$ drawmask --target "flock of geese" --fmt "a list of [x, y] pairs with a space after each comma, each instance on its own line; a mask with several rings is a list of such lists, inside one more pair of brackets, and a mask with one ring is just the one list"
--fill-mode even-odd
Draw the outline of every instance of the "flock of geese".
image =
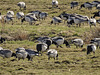
[[[79, 10], [83, 9], [81, 8], [92, 9], [93, 7], [97, 7], [95, 8], [98, 9], [98, 12], [93, 13], [94, 15], [90, 18], [87, 16], [86, 16], [79, 14], [74, 14], [76, 13], [72, 14], [71, 14], [64, 12], [57, 16], [54, 16], [51, 21], [51, 24], [56, 24], [54, 25], [61, 23], [64, 19], [64, 24], [66, 20], [67, 22], [68, 27], [70, 27], [70, 26], [75, 24], [75, 25], [80, 27], [81, 25], [81, 23], [83, 23], [87, 22], [90, 26], [90, 29], [92, 25], [96, 26], [96, 22], [100, 23], [100, 19], [96, 20], [95, 17], [100, 16], [100, 10], [99, 12], [100, 8], [100, 1], [94, 1], [92, 2], [86, 2], [80, 6]], [[31, 25], [34, 23], [35, 25], [35, 22], [41, 20], [41, 19], [44, 20], [45, 20], [45, 19], [48, 15], [48, 13], [36, 10], [37, 11], [31, 11], [25, 15], [22, 11], [17, 13], [16, 16], [17, 19], [21, 19], [21, 23], [22, 25], [24, 21], [29, 22], [30, 26]], [[1, 17], [0, 15], [0, 19], [1, 21], [3, 17], [5, 23], [9, 23], [9, 21], [12, 21], [12, 25], [14, 24], [13, 19], [14, 21], [14, 12], [12, 11], [8, 11], [6, 15], [2, 17], [1, 13], [0, 12]], [[20, 2], [16, 4], [20, 7], [20, 10], [26, 10], [27, 7], [26, 6], [25, 2]], [[75, 9], [74, 8], [79, 6], [79, 2], [75, 1], [72, 1], [70, 4], [71, 9]], [[58, 1], [56, 0], [52, 0], [52, 8], [58, 8]]]
[[[76, 39], [72, 40], [70, 44], [69, 43], [68, 41], [63, 38], [64, 37], [58, 36], [60, 37], [52, 37], [54, 38], [46, 37], [41, 37], [36, 40], [39, 42], [36, 46], [36, 50], [30, 49], [26, 49], [22, 47], [17, 48], [16, 47], [15, 52], [11, 52], [13, 51], [8, 49], [2, 49], [4, 48], [0, 47], [0, 56], [4, 58], [9, 58], [14, 56], [15, 57], [19, 60], [22, 59], [24, 60], [26, 58], [30, 61], [32, 61], [34, 56], [38, 56], [41, 55], [42, 57], [43, 52], [47, 52], [46, 55], [48, 56], [48, 60], [50, 60], [50, 58], [54, 58], [55, 59], [53, 60], [58, 59], [58, 53], [56, 49], [50, 49], [50, 47], [53, 43], [58, 49], [58, 47], [62, 48], [62, 44], [63, 46], [65, 43], [66, 48], [70, 48], [71, 47], [71, 43], [75, 45], [77, 49], [79, 46], [79, 48], [83, 48], [84, 44], [84, 41], [81, 39]], [[100, 48], [100, 38], [95, 38], [90, 41], [90, 44], [87, 45], [87, 55], [91, 53], [92, 51], [95, 55], [95, 52], [96, 48]]]
[[[47, 51], [47, 53], [46, 53], [48, 56], [48, 61], [51, 58], [58, 59], [58, 54], [57, 50], [53, 49], [50, 49], [50, 47], [52, 44], [56, 45], [57, 48], [60, 47], [62, 48], [61, 44], [65, 44], [66, 47], [70, 48], [70, 45], [68, 41], [63, 37], [52, 37], [54, 38], [48, 37], [41, 37], [37, 39], [39, 42], [36, 46], [36, 50], [30, 49], [26, 49], [22, 47], [18, 48], [15, 49], [15, 52], [12, 52], [12, 51], [8, 49], [2, 49], [4, 48], [0, 47], [0, 56], [4, 58], [9, 58], [13, 56], [14, 56], [19, 59], [17, 60], [28, 58], [28, 60], [32, 61], [33, 57], [35, 56], [39, 56], [41, 53], [41, 56], [43, 52]], [[81, 25], [81, 23], [88, 22], [91, 28], [91, 24], [92, 25], [96, 26], [96, 22], [100, 23], [100, 19], [98, 20], [95, 19], [96, 16], [100, 16], [100, 11], [97, 11], [99, 12], [93, 14], [95, 15], [90, 18], [87, 16], [82, 15], [78, 14], [71, 14], [64, 12], [62, 13], [58, 16], [54, 16], [52, 19], [51, 24], [58, 24], [62, 22], [64, 19], [64, 24], [67, 20], [67, 24], [70, 28], [71, 25], [75, 24], [80, 27]], [[32, 11], [29, 13], [25, 15], [23, 12], [19, 12], [16, 14], [16, 18], [19, 19], [21, 19], [21, 23], [22, 25], [24, 21], [29, 22], [30, 26], [31, 25], [37, 21], [43, 19], [41, 20], [45, 20], [45, 18], [49, 15], [45, 12], [43, 12], [36, 10], [38, 11]], [[87, 45], [87, 55], [91, 53], [91, 52], [95, 53], [96, 48], [100, 47], [100, 38], [95, 38], [91, 40], [89, 45]], [[100, 10], [100, 1], [92, 1], [94, 2], [89, 3], [91, 2], [85, 2], [85, 3], [81, 5], [79, 9], [81, 10], [83, 7], [89, 9], [93, 9], [91, 8], [96, 7], [96, 9]], [[3, 18], [5, 23], [10, 23], [8, 22], [12, 21], [12, 26], [14, 23], [14, 12], [12, 11], [8, 11], [6, 15], [4, 16], [3, 17], [0, 12], [0, 16], [1, 14], [0, 19], [1, 21]], [[77, 49], [78, 47], [82, 48], [84, 44], [84, 41], [81, 39], [75, 39], [71, 41], [76, 47]], [[25, 2], [20, 2], [17, 4], [20, 8], [20, 10], [26, 10], [27, 8]], [[76, 1], [74, 1], [70, 3], [71, 5], [71, 9], [75, 9], [73, 8], [78, 7], [79, 3]], [[52, 0], [52, 7], [54, 8], [58, 8], [58, 1], [56, 0]], [[2, 38], [1, 38], [0, 39], [1, 43], [4, 43], [2, 42], [6, 40]]]

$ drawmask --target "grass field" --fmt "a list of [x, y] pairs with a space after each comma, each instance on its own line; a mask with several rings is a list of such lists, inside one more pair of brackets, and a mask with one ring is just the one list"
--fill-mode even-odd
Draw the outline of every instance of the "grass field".
[[[42, 21], [37, 21], [35, 25], [30, 25], [26, 22], [23, 23], [23, 25], [21, 25], [21, 22], [15, 18], [14, 21], [14, 25], [11, 25], [11, 23], [7, 24], [4, 24], [0, 23], [0, 34], [7, 39], [6, 43], [0, 44], [0, 46], [6, 49], [11, 49], [13, 52], [16, 48], [21, 47], [22, 47], [34, 49], [36, 50], [36, 45], [37, 43], [36, 38], [42, 36], [47, 36], [51, 37], [58, 36], [62, 36], [67, 40], [70, 42], [72, 39], [77, 38], [82, 38], [85, 42], [85, 44], [83, 48], [87, 48], [86, 47], [90, 40], [91, 39], [95, 37], [100, 37], [100, 30], [99, 25], [98, 23], [96, 27], [93, 26], [91, 30], [89, 26], [86, 22], [84, 25], [83, 23], [81, 27], [67, 27], [67, 24], [62, 23], [58, 25], [50, 25], [50, 21], [52, 20], [52, 16], [57, 16], [63, 12], [64, 11], [67, 13], [75, 13], [89, 16], [89, 17], [93, 16], [92, 12], [97, 12], [96, 8], [94, 8], [91, 10], [84, 9], [79, 10], [76, 8], [72, 10], [71, 8], [70, 10], [70, 5], [69, 3], [74, 0], [58, 0], [59, 2], [59, 7], [57, 8], [50, 8], [52, 7], [51, 4], [52, 0], [23, 0], [26, 4], [27, 5], [27, 9], [23, 11], [26, 15], [29, 11], [33, 11], [37, 10], [41, 11], [46, 12], [49, 14], [46, 20]], [[58, 50], [59, 58], [58, 60], [54, 60], [52, 59], [50, 60], [49, 61], [45, 51], [43, 54], [43, 56], [37, 56], [33, 58], [33, 61], [28, 61], [27, 59], [18, 61], [17, 60], [15, 57], [3, 59], [4, 58], [0, 57], [0, 75], [100, 75], [100, 49], [97, 49], [96, 51], [95, 58], [94, 56], [91, 52], [91, 54], [87, 56], [86, 53], [86, 51], [82, 51], [81, 47], [77, 49], [73, 44], [71, 44], [71, 48], [66, 48], [63, 44], [63, 48], [56, 48], [56, 46], [55, 45], [51, 45], [50, 48]], [[2, 15], [5, 15], [8, 10], [10, 10], [14, 11], [15, 14], [20, 11], [18, 6], [16, 4], [21, 1], [19, 0], [0, 0], [0, 13], [1, 11]], [[94, 0], [75, 0], [79, 2], [79, 5], [87, 1], [91, 2]], [[96, 19], [100, 18], [100, 17], [96, 17]], [[16, 41], [13, 40], [15, 39]]]

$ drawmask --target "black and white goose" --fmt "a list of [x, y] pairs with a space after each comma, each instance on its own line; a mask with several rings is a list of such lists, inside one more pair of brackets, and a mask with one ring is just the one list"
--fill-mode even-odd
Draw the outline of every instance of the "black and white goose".
[[93, 24], [96, 28], [96, 19], [94, 18], [90, 18], [88, 21], [88, 22], [90, 26], [90, 29]]
[[62, 37], [55, 37], [53, 38], [52, 39], [52, 44], [55, 44], [57, 48], [60, 47], [62, 48], [62, 46], [60, 45], [65, 44], [67, 46], [65, 47], [70, 47], [69, 43]]
[[87, 2], [86, 2], [80, 6], [80, 9], [84, 7], [84, 8], [91, 9], [94, 7], [95, 7], [95, 5], [91, 3]]
[[16, 14], [16, 18], [19, 19], [23, 18], [24, 17], [24, 13], [23, 12], [19, 12]]
[[87, 45], [87, 55], [91, 53], [92, 51], [95, 55], [96, 46], [94, 44], [91, 44]]
[[19, 6], [21, 11], [21, 9], [22, 7], [25, 11], [26, 7], [26, 6], [25, 2], [20, 2], [16, 4], [18, 5], [16, 6]]
[[58, 1], [56, 0], [52, 0], [52, 5], [53, 9], [54, 7], [58, 7]]
[[27, 59], [28, 57], [28, 60], [32, 61], [34, 56], [39, 56], [39, 53], [36, 51], [32, 49], [25, 49], [25, 50], [28, 54]]
[[37, 52], [41, 54], [41, 56], [43, 51], [44, 53], [47, 49], [47, 44], [43, 43], [40, 43], [36, 45]]
[[31, 15], [26, 15], [21, 21], [22, 24], [24, 21], [29, 22], [29, 25], [32, 25], [34, 22], [34, 25], [37, 20], [38, 19], [34, 16], [36, 15], [30, 16]]
[[83, 40], [81, 39], [75, 39], [71, 41], [73, 42], [72, 43], [77, 47], [75, 48], [81, 47], [82, 48], [84, 44]]
[[51, 20], [51, 24], [56, 24], [54, 25], [61, 23], [62, 21], [63, 20], [59, 17], [53, 17], [52, 22]]
[[0, 52], [0, 56], [4, 58], [9, 58], [12, 57], [17, 55], [10, 50], [8, 49], [1, 49]]
[[71, 5], [71, 9], [75, 9], [73, 8], [78, 6], [78, 2], [77, 1], [73, 1], [69, 4]]
[[57, 59], [58, 61], [58, 54], [57, 50], [53, 49], [49, 49], [47, 52], [48, 58], [49, 61], [51, 59], [49, 58], [54, 58], [54, 60]]

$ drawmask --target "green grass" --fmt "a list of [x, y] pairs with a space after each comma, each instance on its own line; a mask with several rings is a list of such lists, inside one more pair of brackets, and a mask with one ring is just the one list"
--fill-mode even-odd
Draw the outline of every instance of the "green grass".
[[[24, 22], [21, 26], [21, 21], [16, 20], [16, 17], [14, 20], [14, 25], [11, 25], [11, 23], [7, 24], [4, 24], [0, 23], [0, 32], [3, 31], [1, 34], [4, 37], [9, 38], [5, 43], [1, 44], [0, 45], [2, 47], [6, 49], [11, 49], [14, 53], [16, 48], [21, 47], [30, 48], [36, 50], [36, 44], [38, 43], [36, 40], [37, 37], [44, 36], [54, 37], [55, 36], [62, 36], [67, 40], [70, 42], [72, 39], [77, 38], [82, 38], [85, 42], [84, 48], [86, 48], [88, 42], [92, 37], [93, 39], [93, 35], [91, 31], [96, 30], [99, 28], [99, 24], [97, 24], [97, 28], [93, 27], [92, 28], [91, 30], [89, 26], [86, 22], [84, 25], [83, 23], [81, 27], [67, 27], [67, 24], [62, 23], [58, 25], [50, 25], [50, 21], [52, 20], [52, 16], [57, 16], [61, 14], [64, 10], [67, 13], [75, 13], [89, 16], [89, 17], [93, 16], [93, 12], [97, 11], [95, 7], [91, 10], [84, 9], [84, 8], [80, 10], [77, 10], [77, 8], [73, 9], [74, 10], [70, 9], [70, 5], [69, 3], [74, 0], [69, 0], [71, 1], [65, 0], [57, 0], [59, 1], [59, 5], [58, 9], [56, 8], [51, 8], [51, 1], [53, 0], [22, 0], [26, 3], [27, 7], [27, 10], [22, 11], [26, 14], [30, 11], [34, 11], [37, 10], [41, 11], [46, 12], [49, 14], [46, 20], [42, 21], [37, 21], [35, 25], [30, 25], [26, 22]], [[27, 59], [18, 61], [15, 57], [3, 59], [4, 58], [0, 57], [0, 75], [98, 75], [100, 74], [99, 70], [100, 72], [100, 49], [97, 49], [96, 51], [95, 58], [94, 56], [91, 52], [91, 54], [87, 56], [86, 53], [86, 51], [82, 51], [82, 49], [81, 48], [77, 48], [73, 45], [71, 43], [71, 48], [67, 48], [63, 45], [62, 44], [63, 48], [56, 48], [56, 46], [55, 45], [51, 45], [50, 48], [55, 49], [58, 51], [59, 56], [59, 60], [54, 60], [52, 59], [50, 60], [49, 61], [45, 51], [43, 54], [43, 56], [37, 56], [33, 58], [33, 61], [28, 61]], [[18, 6], [16, 4], [21, 0], [0, 0], [0, 13], [1, 11], [2, 15], [5, 15], [8, 10], [13, 10], [15, 14], [20, 11]], [[79, 1], [80, 5], [85, 2], [89, 1], [91, 2], [94, 0], [86, 0], [88, 1], [82, 0], [77, 0], [75, 1]], [[16, 41], [12, 40], [12, 38], [15, 39], [17, 39]], [[22, 41], [18, 40], [19, 39], [23, 40]], [[97, 16], [96, 20], [98, 18]]]

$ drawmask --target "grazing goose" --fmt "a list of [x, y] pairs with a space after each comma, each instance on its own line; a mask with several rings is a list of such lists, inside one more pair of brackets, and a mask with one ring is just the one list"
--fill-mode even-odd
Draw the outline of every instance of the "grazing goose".
[[0, 52], [0, 56], [4, 58], [9, 58], [17, 55], [10, 50], [6, 49], [1, 49]]
[[13, 21], [14, 17], [6, 16], [4, 16], [4, 22], [9, 24], [9, 22], [12, 22], [12, 26], [13, 25]]
[[90, 26], [91, 29], [91, 25], [94, 25], [96, 28], [96, 19], [92, 18], [90, 18], [88, 22]]
[[44, 12], [41, 12], [39, 15], [39, 19], [45, 20], [45, 18], [46, 18], [48, 14]]
[[87, 55], [91, 53], [92, 51], [95, 55], [96, 46], [94, 44], [91, 44], [87, 45]]
[[100, 49], [100, 38], [95, 38], [93, 39], [89, 42], [95, 44], [97, 48], [99, 47]]
[[34, 49], [27, 49], [25, 50], [28, 54], [28, 60], [32, 61], [33, 57], [35, 56], [39, 56], [39, 53], [38, 52], [33, 50]]
[[77, 1], [73, 1], [69, 4], [71, 5], [71, 9], [73, 9], [73, 8], [78, 6], [78, 2]]
[[42, 56], [42, 52], [43, 52], [47, 50], [47, 44], [43, 43], [40, 43], [36, 45], [36, 48], [39, 54], [40, 53]]
[[26, 6], [25, 2], [20, 2], [18, 3], [17, 4], [18, 7], [19, 5], [20, 9], [20, 11], [22, 7], [25, 11], [26, 10]]
[[63, 21], [64, 19], [64, 25], [66, 20], [67, 21], [68, 17], [69, 19], [70, 14], [64, 12], [62, 13], [57, 17], [60, 17]]
[[62, 21], [63, 20], [59, 17], [53, 17], [52, 22], [51, 20], [51, 24], [56, 24], [54, 25], [61, 23]]
[[14, 16], [14, 12], [12, 11], [8, 11], [6, 15], [6, 16], [11, 17], [13, 17]]
[[48, 58], [49, 61], [51, 59], [49, 58], [54, 58], [55, 61], [55, 57], [58, 61], [58, 55], [57, 50], [53, 49], [49, 49], [47, 52]]
[[95, 6], [94, 4], [87, 2], [86, 2], [80, 6], [80, 9], [84, 7], [84, 8], [91, 9]]
[[18, 59], [18, 60], [22, 59], [25, 60], [23, 59], [28, 58], [28, 60], [30, 60], [30, 56], [29, 58], [27, 51], [26, 53], [25, 48], [17, 48], [16, 51], [16, 56]]
[[35, 17], [28, 15], [26, 15], [21, 21], [22, 24], [24, 21], [29, 22], [29, 25], [32, 25], [34, 22], [34, 25], [37, 20]]
[[24, 13], [23, 12], [19, 12], [16, 14], [16, 18], [19, 19], [23, 18], [24, 17]]
[[52, 5], [53, 9], [54, 7], [58, 7], [58, 1], [56, 0], [52, 0]]
[[73, 42], [71, 43], [75, 43], [73, 44], [77, 47], [75, 48], [81, 47], [82, 48], [84, 43], [82, 39], [75, 39], [71, 41]]
[[36, 14], [35, 15], [35, 16], [38, 20], [41, 12], [42, 11], [37, 11], [39, 10], [35, 11], [31, 11], [30, 13]]
[[57, 48], [60, 47], [62, 48], [62, 46], [60, 45], [65, 44], [67, 46], [65, 47], [70, 47], [69, 43], [62, 37], [55, 37], [53, 38], [52, 39], [52, 44], [55, 44]]

